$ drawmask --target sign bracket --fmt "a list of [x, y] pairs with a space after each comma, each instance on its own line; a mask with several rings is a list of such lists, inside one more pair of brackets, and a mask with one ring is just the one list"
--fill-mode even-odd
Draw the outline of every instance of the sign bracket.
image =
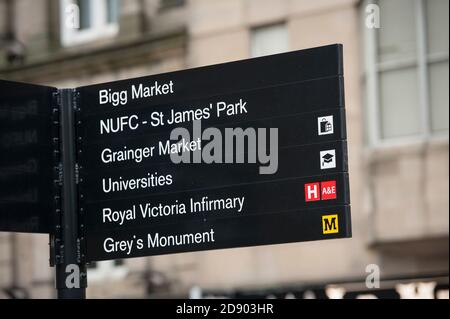
[[81, 152], [75, 139], [76, 133], [76, 114], [79, 110], [77, 101], [79, 97], [75, 89], [61, 89], [53, 95], [53, 123], [58, 129], [54, 130], [54, 139], [55, 143], [54, 154], [55, 165], [54, 169], [55, 177], [54, 181], [55, 193], [54, 198], [55, 216], [55, 226], [54, 233], [50, 235], [50, 265], [56, 267], [56, 286], [58, 293], [58, 298], [65, 299], [84, 299], [87, 285], [86, 264], [82, 257], [86, 254], [82, 250], [85, 246], [81, 230], [85, 226], [79, 219], [79, 201], [84, 196], [77, 190], [80, 181], [77, 157]]
[[61, 98], [60, 89], [52, 93], [52, 124], [53, 146], [53, 195], [53, 222], [54, 228], [50, 235], [49, 243], [50, 249], [50, 266], [53, 267], [57, 264], [61, 264], [63, 261], [63, 253], [61, 241], [62, 240], [61, 233], [61, 190], [63, 183], [63, 169], [60, 154], [60, 118]]

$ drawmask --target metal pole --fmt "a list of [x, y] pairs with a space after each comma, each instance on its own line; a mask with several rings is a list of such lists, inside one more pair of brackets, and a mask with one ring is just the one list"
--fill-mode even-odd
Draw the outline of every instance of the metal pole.
[[76, 170], [75, 109], [74, 96], [75, 92], [71, 89], [63, 89], [59, 91], [61, 95], [60, 118], [60, 128], [62, 171], [62, 178], [61, 205], [62, 209], [61, 226], [61, 263], [56, 264], [56, 282], [57, 294], [59, 299], [84, 299], [86, 296], [86, 265], [80, 261], [80, 248], [78, 231], [77, 190], [75, 168]]

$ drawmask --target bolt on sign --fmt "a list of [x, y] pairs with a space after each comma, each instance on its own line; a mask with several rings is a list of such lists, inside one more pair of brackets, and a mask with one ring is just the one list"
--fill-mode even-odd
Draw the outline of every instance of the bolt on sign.
[[[76, 171], [75, 177], [79, 230], [80, 256], [84, 262], [195, 251], [351, 237], [349, 185], [347, 154], [342, 45], [331, 45], [310, 49], [169, 73], [80, 87], [73, 90], [75, 125]], [[37, 100], [36, 106], [45, 110], [41, 118], [45, 134], [39, 135], [39, 121], [31, 120], [0, 128], [2, 136], [0, 147], [6, 147], [5, 137], [18, 127], [21, 133], [28, 127], [38, 132], [40, 143], [47, 143], [48, 157], [52, 155], [51, 117], [51, 106], [46, 106], [45, 100]], [[45, 171], [31, 188], [38, 192], [42, 207], [54, 204], [54, 197], [44, 189], [52, 169], [43, 158], [34, 168]], [[20, 208], [6, 209], [3, 199], [0, 215], [0, 230], [16, 230], [11, 225]], [[53, 232], [57, 218], [51, 220], [37, 204], [35, 209], [28, 210], [39, 221], [45, 221], [41, 228], [29, 229]], [[37, 152], [27, 145], [23, 158], [24, 164], [8, 162], [18, 157], [1, 157], [1, 178], [14, 171], [9, 166], [27, 165], [27, 152]], [[1, 196], [8, 197], [8, 188], [2, 185]], [[50, 98], [54, 89], [46, 89], [45, 98]], [[18, 208], [22, 203], [18, 196]]]

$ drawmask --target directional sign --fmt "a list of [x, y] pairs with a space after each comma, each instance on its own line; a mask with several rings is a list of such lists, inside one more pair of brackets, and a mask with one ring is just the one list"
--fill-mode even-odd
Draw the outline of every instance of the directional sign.
[[52, 227], [51, 215], [53, 210], [53, 159], [55, 128], [53, 124], [52, 101], [52, 95], [56, 90], [55, 88], [4, 81], [0, 81], [0, 231], [30, 232], [37, 233], [48, 233]]
[[182, 71], [77, 88], [77, 147], [79, 206], [85, 260], [90, 261], [226, 248], [351, 237], [342, 53], [340, 44], [318, 48]]
[[[89, 225], [95, 226], [95, 231], [106, 231], [115, 229], [141, 227], [144, 220], [153, 225], [173, 224], [179, 222], [182, 216], [182, 222], [192, 220], [202, 221], [204, 218], [215, 217], [245, 216], [250, 215], [255, 217], [265, 214], [300, 210], [305, 211], [310, 209], [336, 205], [349, 202], [348, 174], [339, 173], [327, 175], [321, 178], [315, 177], [295, 178], [286, 180], [228, 186], [200, 190], [196, 189], [181, 193], [177, 192], [162, 194], [153, 194], [143, 197], [138, 197], [132, 201], [125, 201], [120, 198], [108, 200], [107, 206], [103, 201], [85, 203], [86, 210], [100, 212], [96, 214], [87, 214], [86, 219]], [[273, 198], [277, 198], [276, 202]]]
[[264, 214], [257, 217], [249, 215], [220, 218], [209, 218], [203, 221], [190, 221], [154, 226], [150, 223], [145, 227], [140, 227], [125, 231], [119, 228], [105, 232], [95, 232], [89, 237], [88, 246], [88, 259], [93, 258], [100, 260], [115, 258], [122, 258], [195, 251], [225, 248], [263, 245], [347, 237], [351, 234], [350, 225], [350, 211], [349, 206], [339, 206], [301, 211], [293, 211]]

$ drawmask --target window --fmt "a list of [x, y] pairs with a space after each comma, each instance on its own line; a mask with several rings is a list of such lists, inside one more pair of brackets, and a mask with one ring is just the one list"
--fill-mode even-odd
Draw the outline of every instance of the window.
[[[380, 6], [380, 29], [365, 29], [366, 71], [366, 125], [370, 143], [375, 145], [398, 139], [411, 138], [425, 139], [432, 135], [448, 135], [449, 123], [449, 30], [449, 0], [381, 0], [374, 2]], [[366, 5], [374, 1], [366, 1]]]
[[164, 10], [182, 6], [185, 5], [186, 0], [160, 0], [159, 5], [160, 10]]
[[251, 30], [250, 48], [251, 52], [250, 51], [251, 57], [257, 57], [272, 54], [281, 53], [289, 50], [289, 45], [288, 34], [287, 29], [285, 23], [255, 28]]
[[61, 36], [61, 41], [63, 46], [72, 46], [92, 41], [104, 37], [112, 36], [118, 33], [119, 0], [60, 0]]
[[117, 260], [105, 261], [97, 262], [93, 262], [87, 265], [88, 271], [88, 276], [89, 280], [95, 281], [112, 280], [117, 280], [122, 279], [128, 274], [128, 270], [123, 260]]

